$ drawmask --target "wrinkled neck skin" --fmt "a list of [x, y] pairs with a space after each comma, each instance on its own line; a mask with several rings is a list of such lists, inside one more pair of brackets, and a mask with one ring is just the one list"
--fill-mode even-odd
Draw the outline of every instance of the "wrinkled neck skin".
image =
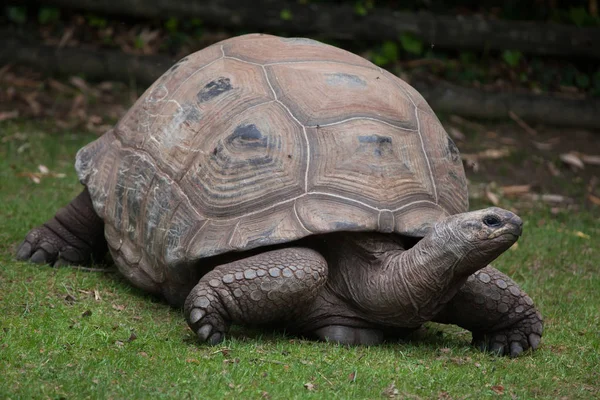
[[413, 246], [405, 240], [396, 235], [372, 233], [350, 233], [341, 235], [337, 244], [329, 251], [330, 275], [328, 286], [336, 295], [355, 308], [360, 309], [366, 320], [386, 326], [409, 327], [416, 327], [432, 319], [457, 292], [471, 274], [484, 267], [509, 247], [517, 238], [502, 239], [492, 243], [484, 241], [470, 241], [463, 237], [461, 231], [451, 224], [437, 224], [430, 233]]

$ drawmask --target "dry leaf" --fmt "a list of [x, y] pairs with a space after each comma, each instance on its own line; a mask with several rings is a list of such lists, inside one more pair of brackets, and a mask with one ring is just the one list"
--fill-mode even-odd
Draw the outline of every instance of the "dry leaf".
[[503, 158], [509, 156], [511, 152], [509, 148], [501, 148], [499, 149], [488, 149], [475, 154], [470, 154], [466, 153], [461, 155], [464, 160], [471, 161], [475, 161], [485, 159], [498, 159]]
[[399, 393], [399, 392], [395, 385], [395, 382], [392, 382], [391, 384], [382, 391], [382, 395], [389, 398], [395, 398]]
[[461, 131], [454, 127], [450, 127], [448, 130], [448, 132], [452, 138], [458, 141], [463, 141], [467, 138], [466, 137]]
[[17, 110], [12, 110], [14, 111], [10, 111], [0, 112], [0, 121], [3, 121], [11, 119], [16, 118], [19, 116], [19, 111]]
[[598, 197], [592, 194], [588, 194], [588, 199], [594, 204], [600, 206], [600, 197]]
[[33, 115], [38, 117], [41, 113], [42, 108], [40, 104], [37, 100], [36, 98], [39, 94], [37, 92], [33, 92], [25, 95], [22, 95], [22, 98], [26, 101], [30, 108]]
[[70, 113], [76, 115], [80, 116], [82, 118], [86, 117], [85, 116], [85, 110], [84, 112], [85, 104], [85, 99], [84, 95], [80, 94], [78, 94], [73, 100], [71, 107]]
[[74, 86], [79, 89], [83, 92], [88, 92], [90, 91], [90, 87], [88, 85], [85, 81], [85, 80], [80, 77], [76, 76], [72, 76], [69, 78], [69, 82]]
[[65, 93], [72, 93], [74, 89], [64, 84], [63, 83], [53, 79], [49, 79], [48, 81], [48, 85], [53, 89], [60, 92]]
[[314, 391], [315, 387], [315, 385], [309, 382], [307, 383], [305, 383], [304, 386], [308, 391]]
[[510, 186], [504, 186], [500, 188], [503, 195], [506, 196], [519, 196], [530, 192], [531, 186], [529, 185], [512, 185]]
[[19, 87], [23, 87], [37, 89], [40, 87], [40, 82], [32, 79], [24, 78], [13, 76], [11, 80], [10, 78], [10, 83], [15, 86]]
[[504, 387], [501, 385], [494, 385], [496, 386], [492, 386], [491, 389], [493, 391], [499, 395], [505, 394], [504, 393]]
[[574, 232], [575, 236], [585, 239], [588, 239], [588, 241], [591, 237], [588, 235], [580, 231], [576, 231]]
[[65, 29], [58, 46], [59, 49], [63, 47], [69, 42], [73, 35], [75, 28], [74, 26], [70, 26]]
[[499, 203], [499, 197], [494, 193], [488, 190], [486, 190], [486, 196], [489, 201], [494, 205], [497, 206]]
[[103, 91], [112, 91], [114, 87], [114, 83], [109, 81], [104, 81], [106, 82], [102, 82], [96, 86], [99, 89]]
[[17, 152], [19, 154], [23, 153], [24, 151], [30, 147], [31, 147], [31, 143], [28, 142], [18, 147]]
[[519, 145], [519, 143], [516, 139], [509, 137], [500, 137], [499, 140], [502, 144], [508, 145], [515, 146]]
[[560, 176], [560, 172], [558, 168], [554, 165], [554, 163], [549, 161], [547, 164], [547, 166], [551, 174], [555, 177]]
[[112, 308], [118, 311], [122, 311], [126, 308], [125, 307], [124, 305], [120, 305], [112, 304]]
[[506, 157], [510, 155], [510, 149], [506, 148], [503, 148], [499, 149], [488, 149], [478, 153], [477, 155], [479, 159], [498, 159]]
[[356, 370], [354, 371], [348, 375], [348, 380], [351, 382], [355, 382], [356, 380], [357, 372]]
[[561, 195], [555, 194], [535, 194], [531, 193], [524, 196], [531, 201], [540, 201], [548, 203], [569, 204], [573, 203], [573, 200], [567, 197]]
[[100, 295], [98, 290], [94, 290], [93, 292], [94, 294], [94, 298], [96, 301], [100, 301], [101, 299]]
[[572, 168], [577, 169], [583, 169], [585, 168], [584, 164], [580, 158], [574, 153], [570, 152], [572, 153], [564, 153], [560, 155], [560, 159], [565, 163], [571, 166]]
[[537, 131], [531, 127], [517, 115], [511, 110], [508, 114], [510, 118], [514, 121], [524, 130], [528, 133], [532, 135], [537, 135]]
[[540, 142], [532, 141], [533, 145], [539, 150], [541, 150], [545, 151], [552, 150], [553, 146], [553, 143], [544, 143]]
[[480, 131], [485, 130], [485, 126], [479, 123], [474, 122], [466, 119], [462, 117], [455, 115], [451, 115], [450, 118], [449, 118], [451, 122], [465, 126], [475, 130], [479, 130]]
[[584, 164], [587, 164], [600, 166], [600, 157], [599, 155], [595, 155], [579, 154], [580, 157]]

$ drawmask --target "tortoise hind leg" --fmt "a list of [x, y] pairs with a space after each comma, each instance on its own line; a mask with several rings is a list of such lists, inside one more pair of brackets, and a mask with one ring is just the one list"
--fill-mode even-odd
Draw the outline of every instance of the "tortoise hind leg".
[[434, 319], [435, 322], [455, 324], [471, 331], [473, 335], [473, 344], [477, 346], [482, 350], [487, 350], [500, 355], [509, 355], [514, 358], [530, 347], [533, 351], [539, 347], [543, 330], [543, 321], [531, 298], [512, 280], [507, 276], [494, 268], [487, 266], [469, 277], [467, 281], [454, 297]]
[[262, 325], [290, 321], [299, 316], [316, 297], [327, 278], [327, 264], [324, 258], [316, 251], [306, 248], [287, 248], [266, 252], [217, 267], [202, 277], [186, 299], [184, 308], [187, 321], [192, 330], [197, 333], [200, 340], [215, 344], [219, 343], [232, 322], [250, 325]]
[[93, 257], [103, 257], [107, 250], [107, 245], [103, 234], [104, 226], [103, 222], [94, 211], [88, 190], [84, 189], [81, 193], [66, 206], [60, 209], [53, 218], [42, 225], [31, 230], [19, 247], [16, 255], [17, 259], [42, 264], [50, 264], [54, 266], [78, 264], [83, 265], [90, 264]]

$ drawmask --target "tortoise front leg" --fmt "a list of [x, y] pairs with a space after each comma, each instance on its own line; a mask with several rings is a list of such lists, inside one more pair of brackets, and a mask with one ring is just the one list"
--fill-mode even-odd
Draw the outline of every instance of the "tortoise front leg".
[[531, 298], [510, 278], [494, 268], [487, 266], [469, 277], [465, 284], [439, 314], [434, 318], [435, 322], [455, 324], [471, 331], [473, 335], [473, 344], [483, 350], [487, 349], [501, 355], [507, 354], [514, 358], [528, 348], [535, 350], [539, 346], [543, 330], [543, 321]]
[[53, 218], [42, 225], [31, 230], [18, 248], [16, 256], [18, 260], [27, 260], [34, 263], [49, 264], [56, 266], [67, 264], [78, 264], [82, 265], [91, 263], [93, 256], [101, 257], [107, 252], [107, 245], [104, 236], [104, 223], [96, 213], [93, 207], [87, 187], [66, 206], [60, 209]]
[[319, 291], [326, 281], [328, 272], [326, 260], [316, 251], [306, 248], [288, 248], [267, 252], [216, 267], [202, 278], [187, 297], [184, 308], [187, 321], [192, 330], [197, 333], [200, 340], [215, 344], [220, 342], [231, 323], [255, 325], [289, 321], [300, 313], [305, 312], [307, 305], [315, 299]]

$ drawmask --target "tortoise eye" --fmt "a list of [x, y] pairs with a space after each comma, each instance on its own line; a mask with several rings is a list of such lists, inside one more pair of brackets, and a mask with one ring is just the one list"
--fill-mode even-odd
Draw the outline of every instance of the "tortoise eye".
[[502, 222], [498, 216], [492, 214], [484, 216], [483, 220], [484, 224], [488, 226], [493, 228], [498, 227], [502, 225]]

